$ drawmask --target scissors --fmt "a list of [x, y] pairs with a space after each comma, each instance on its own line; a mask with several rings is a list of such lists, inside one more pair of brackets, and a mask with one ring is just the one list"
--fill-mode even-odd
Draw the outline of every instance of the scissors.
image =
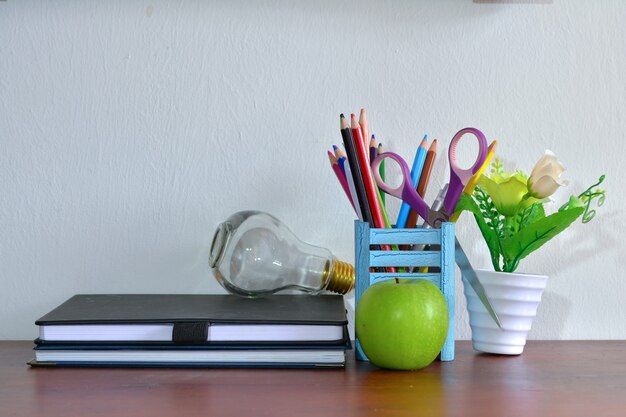
[[[435, 228], [440, 227], [440, 223], [449, 220], [464, 188], [474, 174], [480, 169], [486, 158], [488, 145], [485, 136], [480, 130], [469, 127], [461, 130], [455, 134], [449, 146], [448, 155], [450, 170], [450, 180], [448, 184], [448, 189], [443, 201], [443, 207], [439, 209], [432, 209], [417, 192], [415, 186], [412, 182], [410, 170], [405, 160], [400, 156], [392, 152], [386, 152], [379, 155], [372, 163], [372, 170], [379, 188], [385, 192], [406, 202], [421, 217], [431, 226]], [[475, 162], [469, 169], [463, 169], [457, 164], [456, 149], [459, 142], [467, 133], [476, 137], [479, 147]], [[379, 168], [382, 161], [387, 158], [393, 159], [400, 167], [403, 179], [402, 183], [396, 188], [389, 186], [380, 176]]]

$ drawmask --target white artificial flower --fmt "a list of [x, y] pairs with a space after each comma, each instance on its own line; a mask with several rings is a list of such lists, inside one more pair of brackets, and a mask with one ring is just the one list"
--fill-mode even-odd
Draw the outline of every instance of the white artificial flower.
[[566, 186], [568, 182], [560, 179], [560, 175], [564, 172], [565, 168], [558, 160], [553, 152], [546, 150], [545, 154], [537, 163], [533, 169], [527, 183], [528, 189], [531, 196], [540, 199], [546, 198], [550, 196], [561, 186]]

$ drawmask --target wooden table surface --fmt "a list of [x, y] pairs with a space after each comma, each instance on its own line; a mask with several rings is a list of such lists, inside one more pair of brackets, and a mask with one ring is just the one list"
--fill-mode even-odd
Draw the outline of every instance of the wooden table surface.
[[510, 357], [479, 354], [473, 351], [469, 342], [457, 342], [456, 361], [434, 363], [422, 371], [396, 372], [380, 370], [367, 363], [355, 362], [351, 351], [346, 369], [335, 370], [183, 369], [123, 369], [31, 368], [25, 364], [33, 355], [31, 341], [0, 341], [0, 417], [27, 416], [65, 417], [78, 416], [204, 416], [288, 416], [292, 417], [363, 416], [496, 416], [500, 417], [529, 416], [578, 416], [593, 417], [626, 416], [626, 341], [530, 341], [521, 356]]

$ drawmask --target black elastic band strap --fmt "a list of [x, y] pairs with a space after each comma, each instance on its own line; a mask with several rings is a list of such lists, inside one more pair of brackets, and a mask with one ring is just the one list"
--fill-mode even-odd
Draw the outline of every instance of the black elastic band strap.
[[174, 343], [183, 343], [190, 344], [207, 343], [209, 323], [203, 322], [183, 322], [181, 323], [175, 323], [173, 328], [172, 339]]

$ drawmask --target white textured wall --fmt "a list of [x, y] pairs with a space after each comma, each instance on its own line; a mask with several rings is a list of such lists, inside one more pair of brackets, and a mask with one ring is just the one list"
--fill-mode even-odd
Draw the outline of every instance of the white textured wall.
[[[624, 179], [626, 87], [626, 1], [555, 1], [551, 4], [480, 4], [468, 0], [358, 1], [10, 1], [0, 3], [0, 335], [2, 339], [35, 337], [34, 320], [74, 293], [155, 292], [196, 293], [221, 291], [207, 270], [207, 251], [215, 225], [238, 209], [260, 209], [274, 213], [306, 241], [331, 248], [340, 258], [353, 261], [352, 214], [327, 163], [326, 150], [339, 141], [338, 114], [367, 108], [373, 130], [388, 147], [410, 158], [424, 132], [446, 144], [457, 129], [470, 125], [483, 129], [489, 139], [500, 138], [499, 156], [528, 171], [546, 147], [552, 149], [568, 167], [572, 193], [579, 192], [601, 174], [607, 173], [608, 200], [590, 225], [577, 224], [524, 262], [519, 270], [551, 275], [531, 337], [554, 339], [587, 338], [626, 338], [626, 308]], [[487, 254], [471, 218], [464, 217], [457, 229], [476, 266], [489, 267]], [[470, 337], [463, 299], [458, 297], [458, 336]], [[444, 168], [440, 161], [431, 190], [444, 181]]]

